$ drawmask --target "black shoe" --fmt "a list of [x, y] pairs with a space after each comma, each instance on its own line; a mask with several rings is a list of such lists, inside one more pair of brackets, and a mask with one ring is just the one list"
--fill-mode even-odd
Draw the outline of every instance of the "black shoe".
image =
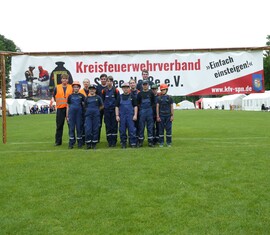
[[86, 149], [91, 149], [91, 145], [89, 144], [87, 144], [86, 147]]
[[67, 148], [72, 149], [73, 149], [73, 146], [71, 145]]
[[127, 148], [126, 144], [124, 143], [122, 144], [121, 145], [122, 150], [123, 149]]
[[93, 150], [96, 150], [96, 144], [93, 144], [92, 147]]
[[62, 144], [60, 143], [55, 143], [54, 146], [60, 146]]

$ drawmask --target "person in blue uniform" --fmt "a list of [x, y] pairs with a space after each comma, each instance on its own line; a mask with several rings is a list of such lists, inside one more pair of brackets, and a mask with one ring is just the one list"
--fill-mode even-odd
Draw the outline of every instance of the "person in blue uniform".
[[[107, 76], [108, 78], [107, 74], [104, 73], [100, 75], [100, 82], [97, 86], [97, 89], [96, 94], [100, 96], [101, 98], [102, 96], [102, 90], [106, 88], [107, 86]], [[103, 121], [104, 113], [104, 109], [101, 109], [100, 112], [100, 122], [99, 133], [98, 144], [100, 141], [101, 132]]]
[[103, 102], [101, 97], [97, 95], [96, 94], [96, 85], [92, 84], [89, 87], [89, 93], [87, 97], [85, 99], [85, 140], [86, 148], [89, 149], [96, 149], [96, 145], [98, 142], [99, 131], [100, 123], [100, 110], [103, 109]]
[[159, 143], [159, 125], [156, 118], [156, 105], [158, 98], [159, 95], [158, 90], [158, 85], [154, 84], [151, 87], [151, 89], [153, 92], [155, 96], [155, 104], [153, 108], [153, 145], [155, 145]]
[[145, 69], [143, 69], [142, 72], [142, 79], [138, 81], [137, 86], [136, 88], [140, 91], [144, 90], [143, 89], [143, 83], [144, 81], [148, 81], [149, 85], [148, 89], [152, 88], [150, 87], [154, 84], [151, 80], [150, 82], [149, 75], [149, 71]]
[[136, 129], [134, 123], [137, 119], [137, 102], [136, 97], [133, 96], [130, 92], [130, 88], [129, 83], [124, 83], [122, 86], [123, 93], [122, 94], [118, 96], [116, 103], [115, 111], [116, 117], [117, 122], [119, 122], [119, 128], [121, 144], [122, 149], [127, 147], [127, 130], [128, 132], [130, 146], [133, 148], [136, 147], [137, 143], [136, 134]]
[[118, 122], [116, 121], [115, 110], [115, 105], [117, 98], [119, 95], [119, 91], [116, 87], [115, 89], [113, 82], [114, 80], [112, 76], [108, 76], [107, 79], [107, 87], [102, 90], [102, 97], [104, 104], [104, 119], [106, 130], [106, 137], [108, 144], [109, 147], [115, 147], [117, 142], [118, 126]]
[[[79, 93], [80, 88], [81, 86], [79, 82], [80, 81], [74, 81], [72, 84], [73, 92], [72, 94], [68, 96], [67, 103], [68, 104], [67, 109], [66, 119], [67, 119], [69, 130], [69, 148], [72, 149], [75, 144], [77, 139], [78, 148], [81, 148], [83, 144], [82, 135], [82, 128], [83, 117], [82, 119], [83, 114], [84, 100], [85, 98], [83, 94]], [[76, 130], [76, 135], [75, 132], [75, 128]], [[77, 133], [77, 138], [76, 136]]]
[[157, 121], [159, 122], [159, 141], [160, 147], [163, 147], [164, 143], [164, 129], [166, 132], [166, 143], [168, 147], [171, 147], [172, 141], [172, 122], [174, 118], [173, 100], [171, 96], [167, 94], [168, 90], [168, 85], [164, 84], [161, 84], [160, 87], [161, 94], [158, 98], [156, 108]]
[[149, 84], [147, 80], [144, 80], [142, 84], [143, 88], [143, 90], [138, 93], [137, 98], [139, 110], [139, 147], [143, 147], [144, 137], [144, 130], [146, 125], [147, 127], [148, 145], [149, 147], [153, 147], [153, 123], [154, 125], [153, 118], [153, 108], [155, 104], [155, 97], [153, 91], [150, 89], [149, 91]]
[[[137, 84], [135, 79], [130, 79], [129, 83], [130, 87], [130, 92], [136, 99], [137, 101], [137, 96], [140, 91], [136, 88]], [[137, 147], [139, 144], [139, 110], [138, 108], [137, 120], [135, 121], [134, 122], [136, 130], [136, 135], [137, 143]]]
[[[83, 81], [83, 86], [79, 91], [80, 93], [84, 95], [85, 99], [88, 96], [89, 92], [90, 80], [87, 78], [86, 77]], [[85, 143], [85, 135], [84, 120], [85, 115], [84, 114], [84, 109], [83, 111], [83, 115], [82, 130], [82, 134], [83, 146]]]

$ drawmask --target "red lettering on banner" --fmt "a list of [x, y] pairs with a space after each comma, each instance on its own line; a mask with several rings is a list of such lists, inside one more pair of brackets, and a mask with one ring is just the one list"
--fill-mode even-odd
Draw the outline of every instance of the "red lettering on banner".
[[169, 63], [164, 63], [164, 71], [169, 71]]
[[91, 73], [95, 72], [94, 71], [94, 66], [93, 65], [89, 65], [88, 67], [88, 71]]
[[76, 62], [76, 72], [79, 73], [83, 73], [82, 67], [82, 63], [84, 62]]
[[85, 64], [84, 65], [82, 61], [76, 63], [76, 72], [79, 73], [83, 73], [90, 72], [88, 73], [112, 72], [110, 73], [117, 72], [140, 72], [144, 69], [146, 69], [151, 72], [152, 71], [179, 71], [184, 70], [182, 71], [200, 70], [201, 68], [200, 59], [199, 59], [195, 62], [179, 62], [176, 58], [174, 62], [156, 63], [152, 63], [148, 60], [145, 61], [145, 63], [135, 63], [127, 64], [123, 63], [118, 64], [108, 63], [108, 61], [106, 61], [102, 63], [95, 62], [94, 64]]

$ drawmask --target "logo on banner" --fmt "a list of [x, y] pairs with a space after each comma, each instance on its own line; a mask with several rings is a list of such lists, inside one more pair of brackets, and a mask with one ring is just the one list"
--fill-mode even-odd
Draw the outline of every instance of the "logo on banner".
[[252, 77], [252, 84], [253, 90], [258, 92], [262, 90], [263, 89], [263, 85], [262, 74], [253, 74]]

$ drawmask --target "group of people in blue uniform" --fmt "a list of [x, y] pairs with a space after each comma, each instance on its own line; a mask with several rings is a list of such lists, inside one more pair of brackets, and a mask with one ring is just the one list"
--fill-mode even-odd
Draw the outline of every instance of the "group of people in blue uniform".
[[105, 74], [100, 74], [100, 85], [90, 84], [89, 78], [84, 80], [82, 89], [78, 80], [68, 85], [68, 75], [64, 73], [61, 79], [62, 83], [55, 88], [52, 100], [56, 102], [56, 125], [55, 146], [61, 145], [65, 120], [67, 120], [69, 129], [69, 149], [74, 148], [75, 144], [81, 149], [85, 144], [87, 149], [96, 149], [97, 145], [100, 141], [100, 136], [103, 119], [105, 124], [106, 134], [106, 139], [109, 147], [115, 147], [117, 143], [118, 133], [119, 130], [121, 148], [132, 147], [130, 148], [143, 147], [145, 128], [147, 129], [147, 141], [149, 148], [158, 145], [162, 148], [165, 144], [170, 148], [172, 143], [172, 124], [174, 116], [173, 104], [173, 100], [171, 96], [167, 94], [168, 88], [167, 84], [156, 85], [148, 79], [149, 74], [147, 70], [142, 70], [142, 79], [136, 85], [136, 81], [132, 79], [127, 83], [121, 84], [122, 93], [114, 85], [114, 78]]

